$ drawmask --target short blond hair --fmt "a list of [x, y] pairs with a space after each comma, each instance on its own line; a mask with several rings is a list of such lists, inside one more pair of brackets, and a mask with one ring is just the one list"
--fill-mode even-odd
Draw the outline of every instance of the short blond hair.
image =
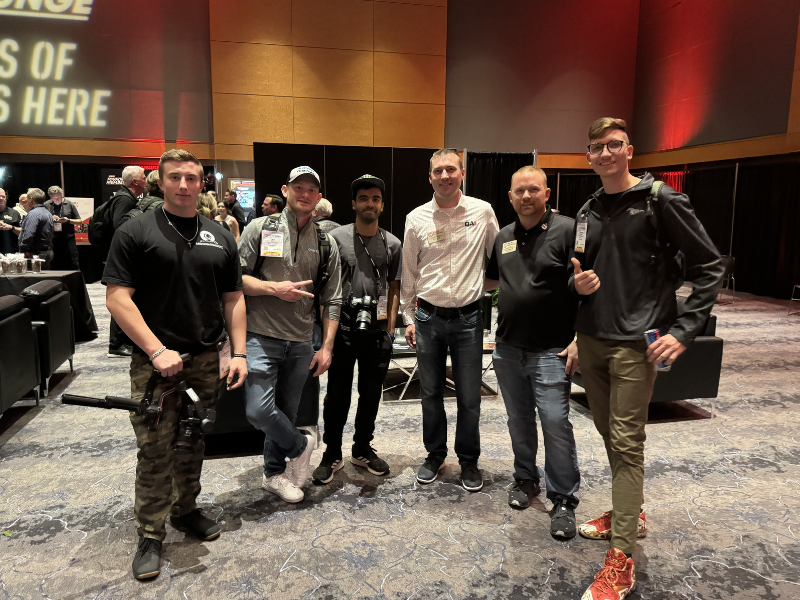
[[545, 187], [547, 187], [547, 177], [546, 173], [542, 169], [532, 165], [527, 165], [522, 167], [513, 173], [511, 179], [511, 186], [513, 189], [513, 184], [514, 178], [518, 175], [536, 173], [540, 174], [543, 179]]
[[217, 210], [217, 203], [209, 193], [200, 193], [198, 196], [196, 206], [197, 211], [203, 216], [213, 220]]
[[64, 192], [63, 193], [63, 189], [58, 186], [50, 186], [47, 191], [48, 196], [58, 195], [59, 194], [63, 196]]
[[591, 124], [588, 131], [588, 137], [589, 141], [600, 138], [606, 129], [613, 129], [620, 130], [627, 133], [626, 130], [627, 125], [625, 121], [619, 118], [604, 117], [598, 119]]
[[159, 178], [163, 179], [163, 164], [168, 161], [183, 162], [192, 162], [199, 167], [200, 175], [201, 179], [203, 176], [203, 166], [199, 159], [192, 153], [184, 149], [175, 148], [164, 152], [160, 158], [158, 168]]
[[464, 168], [462, 159], [457, 150], [450, 148], [445, 148], [437, 150], [433, 154], [429, 162], [429, 173], [432, 173], [433, 169], [433, 160], [436, 158], [446, 156], [453, 155], [457, 158], [460, 170]]

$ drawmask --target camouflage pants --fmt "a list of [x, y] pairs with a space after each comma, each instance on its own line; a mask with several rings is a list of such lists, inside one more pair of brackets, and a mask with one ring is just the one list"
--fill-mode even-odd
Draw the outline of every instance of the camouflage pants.
[[[178, 408], [174, 400], [166, 400], [164, 410], [156, 430], [152, 432], [142, 417], [131, 412], [130, 417], [136, 436], [138, 449], [135, 488], [134, 514], [139, 525], [138, 532], [141, 536], [161, 540], [166, 536], [165, 522], [170, 512], [175, 516], [185, 515], [196, 508], [196, 499], [201, 489], [200, 482], [204, 453], [204, 443], [200, 441], [196, 452], [174, 451], [173, 447], [176, 437], [179, 418]], [[192, 359], [191, 366], [183, 369], [178, 376], [160, 380], [155, 390], [154, 398], [159, 399], [162, 393], [182, 379], [195, 391], [205, 408], [213, 408], [225, 381], [219, 378], [217, 350], [213, 348]], [[131, 378], [131, 397], [142, 398], [153, 368], [147, 357], [137, 352], [132, 355], [130, 374]]]

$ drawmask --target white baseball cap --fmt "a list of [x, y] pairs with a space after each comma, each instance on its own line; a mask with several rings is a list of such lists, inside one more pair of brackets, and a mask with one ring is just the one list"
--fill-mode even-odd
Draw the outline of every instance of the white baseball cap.
[[307, 166], [300, 166], [295, 168], [291, 171], [287, 180], [287, 184], [292, 182], [299, 177], [303, 175], [309, 175], [313, 177], [316, 181], [319, 187], [321, 184], [320, 177], [313, 169]]

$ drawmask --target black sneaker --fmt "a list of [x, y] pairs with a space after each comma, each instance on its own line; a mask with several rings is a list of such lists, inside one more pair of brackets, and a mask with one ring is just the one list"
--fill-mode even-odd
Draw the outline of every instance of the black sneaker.
[[445, 466], [445, 459], [431, 456], [428, 456], [425, 461], [418, 470], [417, 481], [423, 484], [433, 483]]
[[116, 348], [109, 347], [108, 351], [107, 356], [111, 358], [124, 358], [132, 356], [132, 346], [123, 345]]
[[138, 548], [132, 564], [132, 569], [134, 577], [141, 580], [157, 577], [160, 573], [162, 542], [155, 539], [139, 536]]
[[483, 486], [483, 479], [476, 463], [467, 463], [462, 464], [461, 479], [461, 483], [465, 490], [472, 492], [476, 492], [481, 490]]
[[199, 539], [205, 541], [211, 540], [219, 537], [221, 531], [219, 525], [215, 521], [204, 516], [200, 509], [196, 509], [180, 517], [171, 516], [170, 521], [172, 526], [177, 530], [190, 533]]
[[519, 480], [515, 478], [515, 482], [509, 491], [508, 502], [510, 507], [523, 509], [529, 507], [532, 499], [540, 494], [540, 484], [536, 481], [528, 479]]
[[352, 450], [351, 463], [366, 468], [372, 474], [381, 476], [389, 474], [390, 469], [388, 463], [382, 459], [377, 455], [372, 447], [368, 446], [361, 448], [353, 446]]
[[324, 454], [323, 455], [322, 460], [317, 468], [312, 472], [312, 482], [316, 484], [327, 484], [333, 479], [335, 472], [341, 469], [344, 465], [341, 457], [334, 457]]
[[562, 500], [558, 500], [554, 505], [550, 512], [551, 522], [550, 532], [553, 537], [559, 539], [570, 539], [576, 536], [576, 520], [574, 510]]

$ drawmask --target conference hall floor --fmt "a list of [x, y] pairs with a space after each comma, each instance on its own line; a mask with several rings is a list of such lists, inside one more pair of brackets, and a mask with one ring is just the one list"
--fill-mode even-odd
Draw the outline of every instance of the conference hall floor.
[[[202, 544], [168, 527], [162, 575], [147, 584], [133, 580], [129, 569], [136, 546], [133, 500], [135, 443], [126, 413], [60, 405], [61, 393], [128, 395], [127, 362], [105, 357], [108, 321], [100, 284], [88, 286], [101, 329], [98, 340], [78, 346], [74, 374], [57, 375], [55, 387], [38, 409], [29, 400], [10, 409], [0, 422], [0, 595], [10, 598], [93, 599], [185, 598], [248, 599], [340, 598], [443, 599], [580, 598], [603, 559], [607, 544], [578, 537], [566, 543], [551, 539], [544, 499], [522, 512], [506, 505], [513, 460], [502, 398], [484, 398], [481, 417], [483, 492], [470, 494], [457, 485], [458, 468], [452, 460], [442, 479], [424, 488], [413, 477], [425, 454], [421, 438], [421, 412], [419, 403], [382, 404], [374, 447], [392, 465], [389, 477], [374, 477], [348, 463], [329, 486], [308, 485], [305, 502], [288, 505], [261, 490], [261, 456], [206, 461], [200, 503], [223, 527], [220, 539]], [[714, 418], [672, 419], [681, 410], [662, 411], [648, 427], [645, 492], [649, 532], [635, 551], [639, 587], [633, 599], [795, 599], [800, 597], [800, 339], [800, 316], [787, 317], [786, 303], [742, 294], [734, 305], [716, 307], [719, 336], [725, 339], [723, 373]], [[578, 518], [585, 521], [610, 507], [610, 473], [603, 446], [585, 407], [571, 403], [582, 477]], [[682, 412], [705, 416], [712, 403], [699, 400]], [[448, 400], [451, 442], [455, 423], [455, 401]], [[311, 465], [317, 465], [322, 451], [316, 450]], [[351, 424], [345, 434], [348, 449]]]

